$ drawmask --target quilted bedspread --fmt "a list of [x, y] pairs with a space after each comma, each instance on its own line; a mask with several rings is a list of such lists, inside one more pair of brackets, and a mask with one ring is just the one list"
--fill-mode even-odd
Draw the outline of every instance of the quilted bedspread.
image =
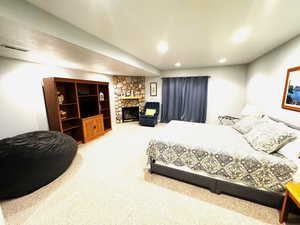
[[187, 167], [196, 172], [201, 171], [211, 176], [218, 177], [225, 180], [239, 183], [268, 191], [283, 192], [285, 184], [293, 180], [293, 175], [297, 170], [297, 166], [291, 161], [283, 157], [279, 157], [277, 153], [272, 155], [262, 152], [255, 151], [244, 139], [242, 135], [229, 126], [224, 126], [175, 121], [171, 121], [166, 127], [162, 128], [157, 136], [150, 140], [147, 150], [148, 157], [162, 163], [173, 165], [180, 167]]

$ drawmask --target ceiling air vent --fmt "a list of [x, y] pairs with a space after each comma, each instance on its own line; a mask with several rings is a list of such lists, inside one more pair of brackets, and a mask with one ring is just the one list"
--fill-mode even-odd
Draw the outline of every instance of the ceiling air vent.
[[1, 47], [10, 49], [23, 52], [28, 52], [29, 50], [14, 46], [4, 44], [0, 44]]

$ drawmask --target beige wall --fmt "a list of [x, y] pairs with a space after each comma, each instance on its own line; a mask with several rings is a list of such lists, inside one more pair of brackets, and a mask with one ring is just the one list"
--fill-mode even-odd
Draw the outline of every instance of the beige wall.
[[[114, 103], [112, 81], [112, 76], [65, 69], [61, 68], [38, 64], [31, 63], [10, 59], [0, 57], [0, 116], [0, 139], [26, 132], [37, 130], [48, 130], [48, 124], [44, 101], [42, 87], [42, 79], [45, 77], [61, 77], [110, 82], [111, 113], [114, 115]], [[115, 123], [114, 116], [112, 117], [112, 122]]]
[[289, 122], [296, 124], [300, 127], [300, 113], [288, 110], [282, 109], [281, 104], [285, 83], [287, 69], [293, 67], [300, 66], [300, 38], [299, 36], [256, 60], [249, 65], [248, 70], [246, 92], [246, 101], [250, 104], [256, 105], [261, 110], [269, 114]]
[[[220, 115], [237, 115], [241, 110], [245, 103], [245, 96], [246, 78], [247, 66], [240, 65], [236, 66], [213, 67], [193, 69], [183, 70], [175, 70], [163, 71], [160, 77], [146, 77], [146, 101], [156, 101], [161, 102], [161, 90], [162, 82], [161, 77], [195, 76], [210, 76], [208, 83], [208, 95], [207, 118], [207, 123], [217, 123], [218, 121], [217, 117]], [[150, 97], [150, 82], [158, 82], [158, 97]]]

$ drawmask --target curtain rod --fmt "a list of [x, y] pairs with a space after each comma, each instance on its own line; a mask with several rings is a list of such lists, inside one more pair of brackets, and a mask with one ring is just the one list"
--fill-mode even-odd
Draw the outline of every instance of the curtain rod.
[[172, 76], [170, 77], [161, 77], [161, 79], [168, 78], [186, 78], [199, 77], [206, 77], [211, 78], [211, 76]]

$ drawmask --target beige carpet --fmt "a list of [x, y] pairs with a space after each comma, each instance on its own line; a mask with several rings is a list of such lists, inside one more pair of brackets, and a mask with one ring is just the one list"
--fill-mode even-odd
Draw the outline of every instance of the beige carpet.
[[162, 225], [231, 224], [278, 224], [278, 211], [273, 209], [225, 195], [216, 195], [205, 189], [160, 176], [149, 174], [145, 168], [146, 163], [145, 150], [147, 141], [162, 125], [156, 128], [141, 127], [134, 123], [128, 123], [117, 126], [113, 131], [94, 141], [80, 146], [79, 152], [72, 165], [62, 176], [50, 184], [31, 194], [17, 199], [1, 202], [3, 212], [7, 225], [146, 225]]

